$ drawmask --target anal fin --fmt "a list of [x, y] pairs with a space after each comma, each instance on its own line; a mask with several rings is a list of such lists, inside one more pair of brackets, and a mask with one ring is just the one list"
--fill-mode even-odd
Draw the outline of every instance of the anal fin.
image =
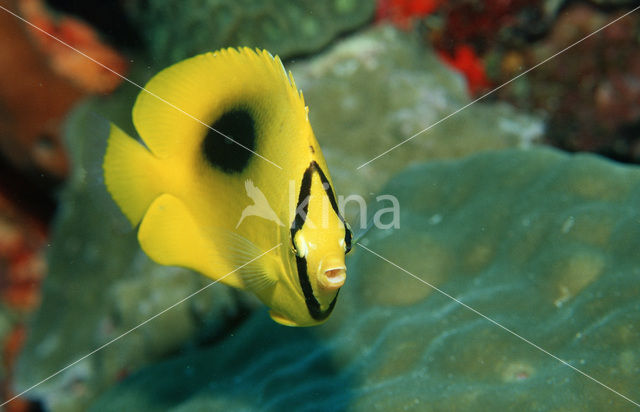
[[231, 231], [221, 233], [217, 233], [216, 239], [224, 248], [224, 254], [234, 267], [242, 267], [237, 273], [243, 288], [250, 290], [255, 292], [273, 285], [277, 282], [276, 268], [269, 263], [273, 263], [273, 255], [268, 254], [258, 259], [256, 257], [261, 255], [265, 252], [249, 240]]

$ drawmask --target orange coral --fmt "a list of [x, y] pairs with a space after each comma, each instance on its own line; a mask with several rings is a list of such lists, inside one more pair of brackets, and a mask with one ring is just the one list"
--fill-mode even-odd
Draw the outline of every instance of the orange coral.
[[[6, 340], [2, 349], [2, 360], [5, 370], [10, 371], [13, 369], [13, 364], [16, 357], [24, 342], [26, 335], [26, 331], [24, 325], [19, 325], [15, 327]], [[6, 412], [27, 412], [31, 410], [29, 401], [22, 399], [16, 399], [6, 406]], [[2, 382], [1, 392], [4, 399], [9, 399], [14, 396], [9, 387], [9, 380], [12, 376], [8, 376], [6, 381]]]
[[[24, 30], [24, 25], [17, 19], [0, 9], [0, 46], [3, 50], [0, 54], [0, 150], [16, 169], [33, 174], [43, 172], [58, 178], [66, 176], [68, 169], [68, 160], [60, 139], [60, 133], [62, 120], [73, 104], [85, 94], [67, 80], [56, 74], [50, 69], [42, 55], [35, 51]], [[5, 6], [6, 2], [0, 1]]]
[[[46, 266], [43, 254], [46, 237], [42, 224], [19, 210], [0, 192], [0, 299], [6, 308], [13, 313], [14, 321], [13, 329], [0, 345], [2, 349], [1, 357], [4, 369], [7, 373], [4, 380], [0, 382], [0, 395], [4, 400], [13, 397], [10, 387], [10, 383], [14, 362], [25, 338], [25, 329], [20, 320], [24, 318], [25, 314], [39, 305], [40, 299], [40, 284], [45, 274]], [[30, 404], [27, 400], [16, 399], [7, 406], [7, 412], [21, 412], [30, 410]]]
[[[64, 16], [57, 19], [50, 15], [41, 0], [20, 0], [19, 7], [25, 18], [41, 30], [29, 26], [29, 32], [33, 37], [40, 51], [46, 55], [55, 72], [67, 78], [84, 90], [91, 93], [108, 93], [112, 91], [122, 82], [122, 78], [113, 72], [123, 75], [127, 69], [127, 61], [113, 49], [100, 41], [94, 30], [88, 25], [72, 17]], [[86, 57], [86, 55], [110, 69], [100, 66]], [[70, 48], [52, 37], [58, 38], [76, 50]]]
[[27, 215], [20, 212], [0, 193], [0, 268], [2, 268], [2, 275], [0, 279], [0, 299], [11, 308], [24, 311], [35, 308], [39, 303], [39, 286], [46, 270], [46, 265], [43, 253], [43, 249], [46, 239], [45, 231], [41, 224]]
[[[4, 10], [0, 10], [0, 118], [0, 150], [16, 169], [29, 174], [43, 174], [60, 179], [68, 174], [68, 161], [61, 139], [61, 125], [67, 113], [78, 100], [90, 93], [105, 93], [111, 91], [121, 82], [121, 78], [40, 31], [25, 24]], [[89, 26], [75, 19], [64, 17], [55, 19], [49, 15], [40, 0], [19, 0], [19, 13], [35, 25], [118, 72], [123, 74], [127, 66], [126, 61], [113, 50], [101, 43]], [[6, 0], [0, 0], [0, 5], [15, 12]]]

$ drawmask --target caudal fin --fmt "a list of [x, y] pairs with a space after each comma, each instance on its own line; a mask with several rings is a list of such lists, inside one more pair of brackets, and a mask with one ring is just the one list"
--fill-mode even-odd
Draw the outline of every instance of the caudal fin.
[[141, 144], [129, 136], [112, 123], [103, 164], [104, 179], [107, 189], [117, 204], [134, 227], [139, 223], [152, 201], [161, 194], [161, 180], [157, 173], [161, 170], [157, 165], [157, 159]]

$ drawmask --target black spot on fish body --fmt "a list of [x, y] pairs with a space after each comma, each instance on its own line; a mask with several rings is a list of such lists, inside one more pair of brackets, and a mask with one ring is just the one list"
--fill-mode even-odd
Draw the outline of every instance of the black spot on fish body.
[[313, 148], [314, 147], [310, 145], [309, 147], [312, 154], [315, 154], [315, 149]]
[[210, 127], [215, 130], [209, 129], [202, 143], [202, 148], [206, 161], [212, 166], [226, 173], [241, 173], [247, 166], [254, 153], [256, 144], [256, 127], [254, 119], [252, 115], [247, 109], [241, 108], [235, 108], [222, 114]]

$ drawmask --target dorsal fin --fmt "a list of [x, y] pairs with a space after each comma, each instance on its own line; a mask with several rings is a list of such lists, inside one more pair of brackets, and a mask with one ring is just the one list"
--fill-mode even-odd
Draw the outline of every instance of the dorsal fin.
[[140, 136], [152, 152], [159, 158], [165, 158], [180, 152], [181, 148], [189, 147], [189, 141], [201, 139], [206, 130], [204, 125], [209, 125], [236, 102], [245, 100], [249, 102], [270, 100], [274, 104], [278, 104], [277, 99], [294, 100], [293, 108], [304, 111], [304, 100], [285, 71], [279, 58], [271, 56], [267, 51], [255, 51], [248, 48], [233, 49], [229, 48], [214, 52], [210, 52], [184, 60], [160, 72], [149, 81], [137, 98], [133, 111], [133, 122]]

